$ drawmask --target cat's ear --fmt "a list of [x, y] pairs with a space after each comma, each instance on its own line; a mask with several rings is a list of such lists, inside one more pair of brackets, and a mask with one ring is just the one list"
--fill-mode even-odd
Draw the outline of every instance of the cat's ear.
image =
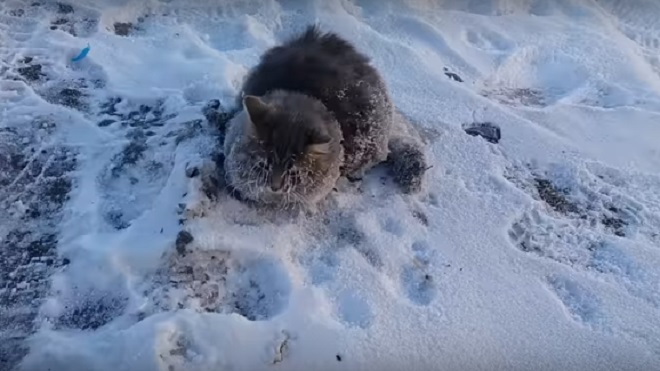
[[272, 107], [260, 98], [256, 96], [251, 95], [247, 95], [243, 97], [243, 106], [250, 120], [255, 127], [260, 127], [264, 125], [266, 120], [265, 119], [269, 112], [271, 111]]
[[325, 155], [331, 153], [330, 143], [332, 139], [329, 135], [321, 133], [311, 133], [308, 137], [306, 149], [306, 152], [311, 155]]

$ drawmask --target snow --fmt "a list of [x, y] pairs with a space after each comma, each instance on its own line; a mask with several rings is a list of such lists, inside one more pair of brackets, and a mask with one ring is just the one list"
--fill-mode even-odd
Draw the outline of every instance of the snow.
[[[659, 7], [654, 1], [632, 2], [608, 0], [386, 1], [357, 0], [167, 1], [80, 0], [72, 4], [10, 0], [0, 3], [0, 150], [15, 157], [0, 157], [0, 195], [2, 199], [0, 302], [0, 362], [4, 369], [37, 370], [342, 370], [393, 369], [619, 370], [660, 369], [660, 116]], [[340, 184], [325, 214], [298, 218], [256, 210], [222, 193], [209, 199], [204, 190], [215, 171], [211, 158], [220, 147], [201, 110], [213, 98], [230, 107], [246, 73], [265, 50], [315, 22], [346, 37], [371, 57], [387, 81], [399, 110], [420, 128], [432, 160], [424, 193], [412, 196], [401, 195], [382, 169], [376, 169], [359, 184]], [[465, 124], [488, 121], [502, 129], [499, 144], [465, 134]], [[89, 43], [91, 53], [79, 63], [69, 61]], [[187, 246], [175, 243], [182, 229], [194, 238]], [[116, 23], [131, 23], [125, 36], [116, 33]], [[199, 168], [198, 177], [185, 176], [192, 166]], [[447, 77], [454, 72], [463, 82]]]

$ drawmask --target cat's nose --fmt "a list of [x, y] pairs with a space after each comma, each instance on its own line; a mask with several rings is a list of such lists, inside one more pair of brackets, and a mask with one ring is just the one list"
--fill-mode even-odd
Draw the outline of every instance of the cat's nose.
[[271, 178], [270, 187], [272, 191], [276, 192], [278, 191], [282, 188], [283, 184], [283, 175], [276, 172], [274, 172]]

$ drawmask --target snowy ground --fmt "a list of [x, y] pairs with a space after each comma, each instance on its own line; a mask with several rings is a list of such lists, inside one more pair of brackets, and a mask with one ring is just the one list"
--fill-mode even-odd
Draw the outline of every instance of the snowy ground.
[[[481, 370], [660, 370], [660, 34], [660, 4], [651, 0], [496, 0], [490, 1], [432, 0], [254, 0], [250, 1], [122, 0], [56, 2], [3, 0], [0, 7], [0, 369], [36, 370]], [[428, 188], [421, 196], [403, 197], [380, 168], [360, 184], [341, 184], [328, 212], [306, 220], [262, 213], [224, 195], [213, 178], [218, 135], [201, 112], [211, 98], [230, 105], [246, 72], [264, 50], [314, 21], [345, 36], [371, 56], [386, 78], [400, 110], [418, 125], [427, 140], [434, 167], [429, 171]], [[488, 121], [502, 129], [499, 144], [466, 134], [466, 125]], [[75, 64], [69, 60], [89, 43], [89, 57]]]

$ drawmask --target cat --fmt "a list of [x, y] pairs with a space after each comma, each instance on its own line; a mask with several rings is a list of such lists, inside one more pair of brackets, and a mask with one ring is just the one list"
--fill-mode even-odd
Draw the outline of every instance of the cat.
[[423, 176], [427, 169], [426, 160], [419, 141], [409, 134], [411, 127], [396, 111], [384, 80], [367, 57], [346, 40], [334, 33], [324, 33], [314, 24], [299, 35], [266, 51], [256, 66], [250, 70], [243, 84], [242, 93], [236, 102], [238, 112], [227, 124], [224, 140], [224, 165], [226, 182], [241, 198], [267, 204], [299, 204], [313, 206], [327, 196], [333, 189], [341, 175], [353, 181], [361, 179], [367, 170], [382, 162], [389, 162], [396, 181], [407, 194], [421, 191]]

